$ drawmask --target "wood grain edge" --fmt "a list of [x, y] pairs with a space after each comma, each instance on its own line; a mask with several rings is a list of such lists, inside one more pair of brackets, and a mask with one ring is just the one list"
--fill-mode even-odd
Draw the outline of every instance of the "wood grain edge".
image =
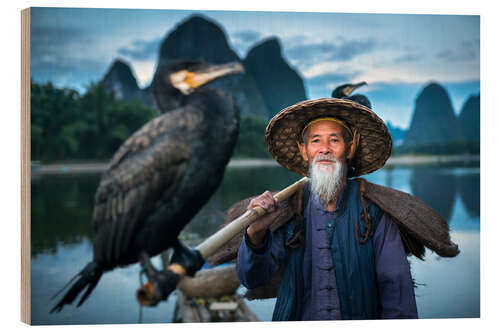
[[31, 306], [30, 269], [31, 249], [30, 234], [31, 228], [30, 218], [31, 206], [30, 197], [31, 191], [30, 140], [30, 18], [31, 14], [30, 7], [21, 11], [21, 113], [21, 321], [27, 324], [31, 325]]

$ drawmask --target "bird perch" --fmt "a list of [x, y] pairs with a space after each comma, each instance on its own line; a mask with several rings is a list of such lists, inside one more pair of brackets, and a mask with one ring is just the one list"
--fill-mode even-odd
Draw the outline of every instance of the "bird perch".
[[[208, 238], [194, 249], [204, 261], [217, 251], [221, 247], [258, 218], [266, 214], [266, 212], [262, 207], [258, 206], [247, 211], [242, 215]], [[173, 263], [166, 269], [166, 273], [170, 276], [162, 281], [163, 295], [160, 296], [161, 299], [166, 300], [171, 291], [175, 289], [180, 279], [188, 273], [194, 274], [191, 268], [191, 272], [185, 267], [177, 263]], [[142, 305], [149, 306], [156, 305], [158, 302], [157, 292], [161, 292], [149, 281], [138, 289], [136, 294], [138, 302]], [[294, 194], [299, 187], [309, 179], [305, 177], [284, 189], [274, 196], [280, 202], [284, 201]], [[148, 265], [141, 258], [141, 265]]]

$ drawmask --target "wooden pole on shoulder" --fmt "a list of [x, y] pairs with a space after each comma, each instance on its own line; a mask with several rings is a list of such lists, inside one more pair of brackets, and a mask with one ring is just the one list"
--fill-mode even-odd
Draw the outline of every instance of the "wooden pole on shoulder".
[[[201, 255], [204, 261], [240, 232], [261, 216], [265, 215], [267, 213], [262, 207], [258, 206], [250, 210], [248, 210], [242, 215], [231, 222], [201, 243], [195, 248]], [[155, 293], [153, 285], [149, 281], [138, 289], [136, 294], [138, 302], [143, 305], [152, 305], [156, 304], [154, 294]], [[284, 201], [294, 194], [302, 185], [308, 181], [308, 177], [304, 177], [276, 194], [275, 197], [280, 202]], [[166, 269], [179, 276], [179, 279], [186, 275], [186, 270], [178, 264], [175, 263], [171, 265]], [[171, 290], [175, 290], [175, 286], [172, 286]]]
[[[242, 215], [228, 224], [223, 228], [208, 238], [196, 247], [196, 248], [205, 260], [209, 257], [241, 231], [244, 229], [257, 219], [266, 214], [265, 210], [262, 207], [258, 206], [250, 210], [248, 210]], [[281, 202], [287, 199], [294, 194], [299, 187], [309, 179], [304, 177], [281, 191], [274, 196]]]

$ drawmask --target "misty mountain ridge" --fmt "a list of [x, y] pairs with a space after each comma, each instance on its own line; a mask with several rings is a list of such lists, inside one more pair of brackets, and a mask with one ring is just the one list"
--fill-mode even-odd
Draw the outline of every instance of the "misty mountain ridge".
[[[254, 115], [267, 120], [282, 109], [299, 101], [307, 99], [303, 80], [297, 71], [289, 65], [282, 55], [282, 47], [277, 37], [267, 38], [256, 43], [242, 60], [230, 47], [223, 27], [216, 22], [201, 15], [192, 15], [180, 23], [165, 35], [160, 47], [157, 63], [161, 64], [180, 59], [192, 59], [217, 64], [235, 61], [242, 63], [246, 70], [245, 74], [225, 77], [208, 84], [226, 91], [234, 97], [242, 114]], [[431, 82], [423, 87], [422, 91], [417, 95], [409, 128], [405, 130], [386, 122], [393, 140], [394, 147], [427, 145], [469, 141], [479, 142], [479, 95], [471, 96], [463, 106], [458, 117], [454, 113], [449, 94], [443, 86], [436, 82]], [[155, 106], [149, 87], [143, 89], [139, 88], [130, 66], [122, 60], [116, 59], [102, 80], [106, 89], [114, 91], [118, 99], [138, 99], [151, 106]]]
[[464, 142], [479, 141], [479, 116], [480, 112], [479, 101], [479, 97], [475, 98], [472, 96], [464, 105], [458, 117], [454, 113], [450, 98], [448, 93], [444, 87], [438, 83], [433, 82], [426, 85], [417, 97], [415, 103], [412, 119], [404, 141], [404, 145], [408, 146]]
[[153, 99], [149, 87], [141, 90], [138, 85], [137, 80], [133, 73], [130, 65], [121, 59], [115, 59], [104, 77], [101, 81], [107, 91], [112, 91], [118, 100], [138, 100], [149, 106], [153, 106]]
[[269, 111], [270, 118], [283, 109], [299, 101], [306, 100], [305, 88], [303, 80], [298, 74], [286, 61], [282, 56], [282, 47], [277, 37], [273, 37], [265, 40], [253, 47], [248, 53], [243, 63], [245, 68], [255, 81], [258, 90], [263, 98], [266, 105]]
[[[184, 59], [197, 60], [209, 63], [216, 64], [238, 61], [245, 67], [246, 72], [239, 75], [224, 77], [207, 85], [217, 87], [231, 94], [235, 99], [242, 114], [249, 114], [268, 119], [272, 117], [284, 107], [306, 99], [304, 84], [299, 74], [286, 63], [281, 54], [281, 46], [276, 38], [262, 42], [253, 47], [249, 52], [246, 59], [240, 59], [236, 53], [230, 48], [223, 28], [213, 21], [199, 15], [192, 15], [180, 23], [170, 32], [166, 35], [161, 44], [157, 63], [161, 65], [176, 60]], [[120, 60], [116, 60], [111, 68], [105, 76], [103, 80], [107, 89], [112, 90], [119, 99], [127, 99], [138, 98], [150, 106], [155, 106], [150, 91], [150, 87], [140, 89], [129, 65]], [[267, 66], [265, 71], [257, 64], [260, 60]], [[283, 78], [287, 78], [287, 83], [283, 85]], [[269, 68], [270, 63], [273, 67]]]
[[473, 95], [469, 97], [462, 107], [458, 119], [460, 124], [463, 130], [464, 136], [468, 141], [479, 142], [480, 140], [480, 94], [476, 95]]
[[389, 121], [387, 121], [386, 124], [388, 128], [390, 134], [392, 138], [392, 143], [394, 147], [398, 147], [402, 145], [403, 145], [406, 133], [407, 132], [403, 129], [399, 127], [394, 125]]

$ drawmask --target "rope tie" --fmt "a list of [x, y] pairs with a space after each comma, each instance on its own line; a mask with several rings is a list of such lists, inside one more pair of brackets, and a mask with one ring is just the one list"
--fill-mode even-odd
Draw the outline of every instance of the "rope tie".
[[356, 221], [355, 225], [356, 231], [355, 236], [357, 241], [361, 244], [366, 243], [369, 238], [373, 236], [372, 223], [371, 216], [368, 214], [364, 197], [365, 193], [365, 184], [364, 179], [359, 178], [358, 180], [360, 184], [360, 197], [362, 205], [363, 211], [361, 217], [364, 223], [365, 227], [365, 232], [360, 235], [359, 226], [359, 221]]

